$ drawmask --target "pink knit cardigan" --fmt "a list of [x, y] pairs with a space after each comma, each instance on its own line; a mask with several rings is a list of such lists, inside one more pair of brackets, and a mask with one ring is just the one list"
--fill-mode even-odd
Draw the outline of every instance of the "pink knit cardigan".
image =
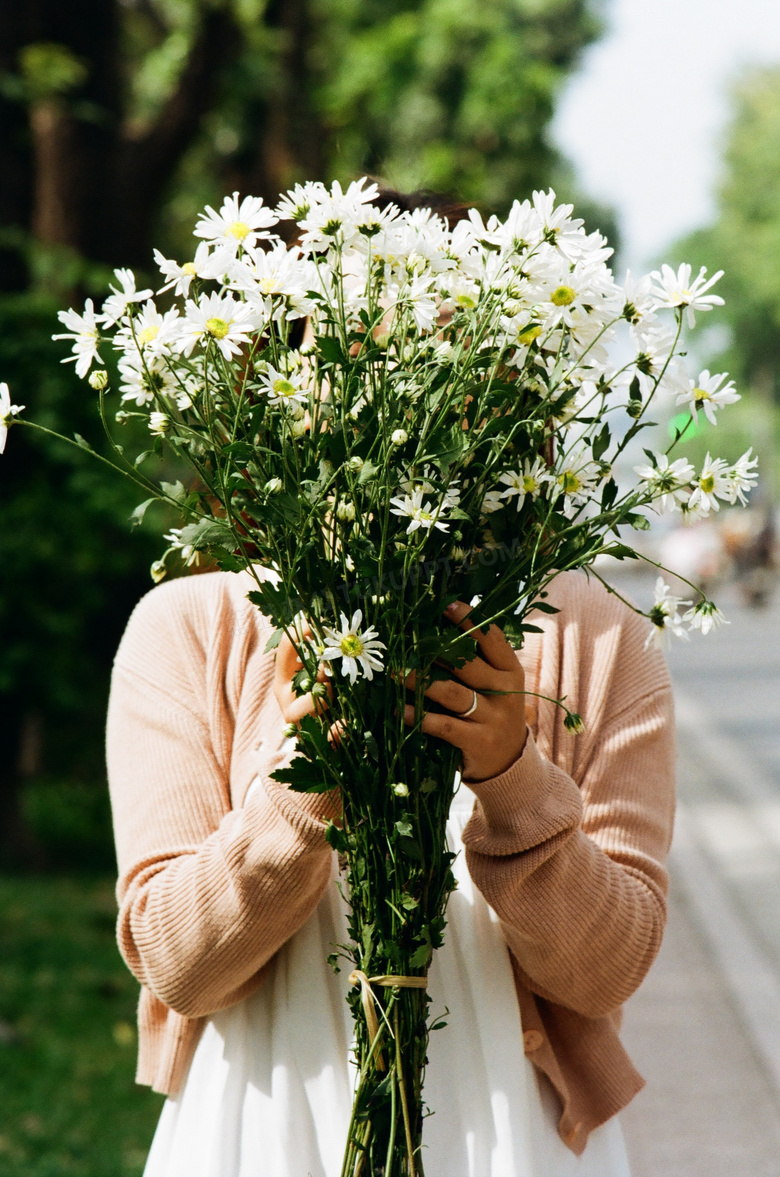
[[[323, 821], [334, 813], [329, 797], [294, 794], [268, 778], [280, 758], [282, 718], [271, 689], [274, 656], [263, 653], [271, 625], [245, 598], [251, 575], [212, 573], [173, 581], [152, 590], [135, 608], [116, 657], [108, 716], [107, 751], [119, 870], [118, 945], [140, 984], [138, 1081], [170, 1094], [180, 1087], [206, 1018], [257, 990], [274, 955], [313, 912], [330, 878], [331, 851], [323, 836]], [[648, 624], [583, 573], [558, 576], [550, 599], [562, 612], [535, 618], [544, 633], [529, 636], [520, 655], [529, 690], [560, 698], [585, 718], [585, 734], [570, 736], [555, 705], [529, 698], [529, 735], [521, 758], [502, 775], [474, 786], [475, 808], [463, 836], [469, 873], [502, 922], [514, 972], [526, 1051], [555, 1087], [561, 1099], [560, 1135], [573, 1152], [582, 1153], [590, 1131], [620, 1110], [643, 1085], [618, 1039], [621, 1005], [640, 984], [660, 947], [668, 879], [662, 866], [672, 834], [674, 758], [671, 691], [662, 656], [644, 647]], [[242, 808], [249, 784], [259, 775], [262, 785]]]

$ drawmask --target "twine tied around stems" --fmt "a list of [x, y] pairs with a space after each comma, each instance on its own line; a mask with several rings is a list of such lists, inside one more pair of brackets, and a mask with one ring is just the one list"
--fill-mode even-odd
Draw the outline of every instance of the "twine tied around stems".
[[[369, 977], [361, 970], [354, 970], [348, 977], [349, 985], [361, 985], [361, 998], [369, 1035], [369, 1042], [376, 1048], [379, 1029], [379, 1023], [376, 1010], [377, 1000], [370, 986], [375, 985], [391, 988], [427, 989], [427, 976], [384, 975]], [[376, 1054], [376, 1065], [378, 1070], [384, 1071], [386, 1067], [381, 1054]]]

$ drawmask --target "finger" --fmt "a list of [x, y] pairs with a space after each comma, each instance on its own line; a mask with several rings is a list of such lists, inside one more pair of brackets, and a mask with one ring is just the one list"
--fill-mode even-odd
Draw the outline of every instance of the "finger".
[[297, 697], [291, 689], [284, 705], [281, 709], [286, 722], [291, 723], [298, 723], [306, 715], [322, 715], [328, 710], [332, 697], [332, 687], [330, 683], [325, 682], [326, 693], [314, 695], [311, 691]]
[[440, 704], [457, 715], [470, 709], [474, 700], [474, 690], [453, 679], [439, 680], [429, 684], [424, 693], [426, 697]]
[[305, 641], [312, 633], [307, 624], [295, 628], [296, 642], [294, 643], [289, 633], [283, 633], [275, 652], [275, 660], [277, 672], [290, 679], [303, 665], [298, 651]]
[[[453, 716], [424, 711], [421, 724], [421, 730], [425, 733], [444, 740], [454, 746], [462, 749], [472, 743], [473, 735], [473, 728], [468, 721], [459, 719]], [[415, 726], [415, 708], [411, 705], [407, 705], [404, 709], [404, 721], [407, 726]]]
[[482, 657], [493, 667], [500, 670], [509, 670], [514, 668], [517, 663], [515, 652], [498, 625], [491, 623], [486, 633], [468, 620], [473, 608], [457, 600], [445, 609], [445, 616], [471, 636], [477, 641]]
[[344, 720], [338, 720], [330, 725], [327, 734], [328, 741], [335, 747], [341, 747], [343, 737], [346, 731], [346, 726]]

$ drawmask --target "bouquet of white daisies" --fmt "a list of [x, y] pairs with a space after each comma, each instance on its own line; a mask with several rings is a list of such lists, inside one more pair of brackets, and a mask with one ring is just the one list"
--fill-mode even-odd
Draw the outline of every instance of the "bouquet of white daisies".
[[[757, 478], [750, 450], [734, 466], [708, 456], [701, 471], [672, 454], [684, 428], [664, 453], [648, 450], [630, 485], [619, 485], [612, 471], [648, 421], [652, 401], [661, 395], [711, 419], [738, 396], [724, 375], [689, 376], [679, 347], [684, 324], [721, 301], [711, 290], [718, 277], [667, 268], [619, 286], [609, 268], [607, 243], [546, 192], [513, 206], [505, 221], [471, 211], [453, 225], [426, 208], [403, 213], [364, 179], [348, 186], [299, 185], [271, 209], [259, 199], [235, 195], [197, 221], [195, 257], [181, 266], [157, 253], [164, 303], [123, 269], [102, 308], [60, 314], [78, 371], [96, 389], [109, 438], [109, 383], [104, 348], [117, 350], [120, 405], [111, 411], [116, 422], [139, 416], [148, 424], [150, 445], [133, 457], [112, 440], [114, 463], [145, 490], [136, 520], [158, 499], [181, 513], [152, 577], [208, 556], [226, 570], [250, 570], [257, 584], [250, 596], [276, 626], [269, 650], [288, 633], [302, 658], [295, 685], [302, 692], [328, 690], [316, 677], [324, 663], [333, 689], [329, 707], [296, 726], [297, 754], [279, 778], [301, 791], [340, 790], [342, 818], [325, 832], [345, 864], [352, 943], [341, 950], [351, 959], [358, 1073], [343, 1174], [421, 1175], [422, 1081], [429, 1032], [426, 969], [444, 934], [446, 901], [453, 884], [445, 830], [459, 754], [421, 731], [424, 691], [442, 663], [457, 667], [474, 654], [476, 642], [442, 615], [449, 602], [467, 600], [477, 625], [497, 622], [519, 646], [557, 573], [592, 566], [605, 553], [623, 560], [637, 556], [625, 535], [647, 527], [650, 510], [699, 517], [744, 499]], [[712, 629], [722, 616], [705, 596], [683, 603], [660, 581], [649, 635]], [[608, 347], [621, 322], [631, 337], [631, 361], [615, 366]], [[20, 411], [2, 385], [0, 448]], [[175, 456], [181, 476], [171, 483], [154, 476], [162, 453]], [[408, 672], [415, 671], [413, 727], [403, 719]], [[293, 245], [278, 234], [285, 221], [295, 224]], [[567, 710], [566, 727], [577, 732], [581, 718]]]

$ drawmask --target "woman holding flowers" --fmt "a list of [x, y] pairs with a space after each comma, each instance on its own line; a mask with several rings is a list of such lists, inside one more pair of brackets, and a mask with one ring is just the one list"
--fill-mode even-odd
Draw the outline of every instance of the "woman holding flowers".
[[[141, 984], [138, 1079], [169, 1095], [147, 1165], [147, 1177], [628, 1177], [617, 1115], [643, 1084], [619, 1041], [620, 1009], [650, 968], [662, 938], [673, 805], [671, 686], [655, 637], [714, 628], [722, 617], [709, 600], [680, 601], [661, 580], [648, 620], [606, 590], [593, 566], [599, 555], [635, 558], [619, 527], [646, 528], [648, 509], [703, 515], [739, 500], [756, 480], [750, 452], [733, 467], [709, 456], [699, 477], [689, 462], [646, 450], [637, 485], [619, 486], [615, 474], [657, 393], [713, 415], [737, 395], [721, 376], [687, 377], [679, 346], [684, 323], [721, 300], [686, 265], [618, 286], [606, 264], [610, 251], [548, 193], [515, 205], [504, 222], [389, 202], [363, 180], [346, 189], [307, 183], [284, 196], [275, 210], [238, 195], [201, 217], [193, 262], [156, 258], [179, 305], [162, 312], [126, 270], [101, 312], [62, 313], [80, 373], [87, 375], [112, 325], [124, 404], [116, 418], [147, 417], [152, 447], [131, 463], [119, 446], [114, 459], [150, 495], [183, 513], [152, 576], [161, 581], [169, 561], [214, 556], [223, 570], [159, 585], [136, 608], [116, 658], [108, 722], [108, 759], [119, 867], [119, 947]], [[149, 461], [166, 446], [196, 472], [197, 490], [148, 477]], [[606, 345], [622, 320], [636, 357], [616, 369]], [[298, 242], [288, 248], [272, 230], [281, 219], [298, 223]], [[89, 376], [106, 418], [107, 371]], [[20, 422], [6, 395], [5, 428]]]

